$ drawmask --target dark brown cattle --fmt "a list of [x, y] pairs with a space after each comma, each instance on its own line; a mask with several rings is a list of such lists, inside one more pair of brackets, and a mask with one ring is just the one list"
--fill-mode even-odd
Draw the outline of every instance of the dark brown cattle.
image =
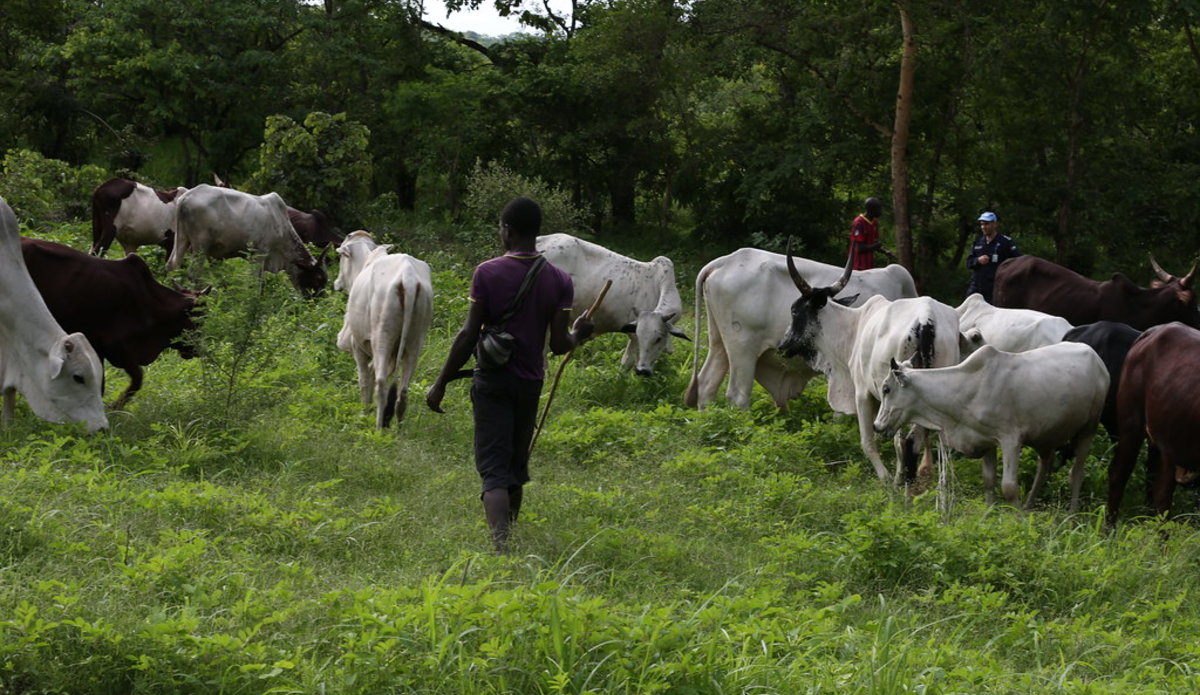
[[1006, 261], [997, 270], [994, 295], [995, 306], [1033, 309], [1064, 318], [1075, 326], [1102, 321], [1122, 322], [1139, 330], [1178, 320], [1190, 326], [1199, 326], [1196, 295], [1192, 288], [1196, 266], [1183, 279], [1172, 276], [1158, 287], [1140, 288], [1122, 274], [1116, 272], [1109, 281], [1093, 281], [1066, 268], [1037, 257], [1025, 256]]
[[65, 331], [84, 333], [100, 358], [127, 372], [132, 383], [112, 405], [121, 408], [143, 384], [143, 367], [153, 362], [165, 348], [174, 347], [185, 359], [194, 356], [191, 346], [180, 341], [182, 334], [195, 327], [193, 317], [197, 293], [180, 292], [161, 285], [153, 277], [146, 263], [138, 255], [129, 255], [119, 261], [98, 259], [58, 243], [22, 238], [21, 249], [30, 275], [54, 318]]
[[302, 241], [324, 248], [332, 244], [336, 248], [340, 245], [344, 238], [335, 232], [329, 224], [324, 214], [319, 210], [314, 210], [309, 214], [288, 206], [287, 213], [289, 220]]
[[1170, 510], [1176, 479], [1176, 467], [1194, 472], [1200, 470], [1200, 389], [1200, 331], [1176, 322], [1147, 329], [1132, 346], [1126, 357], [1117, 398], [1117, 417], [1120, 434], [1115, 455], [1110, 465], [1106, 521], [1110, 527], [1115, 524], [1120, 503], [1143, 441], [1148, 438], [1150, 445], [1158, 450], [1158, 461], [1151, 494], [1155, 510], [1162, 515]]
[[129, 179], [112, 178], [97, 186], [92, 195], [93, 231], [93, 241], [90, 254], [103, 257], [115, 239], [120, 241], [125, 252], [132, 253], [141, 245], [156, 244], [170, 252], [173, 235], [173, 203], [176, 197], [186, 189], [155, 190]]

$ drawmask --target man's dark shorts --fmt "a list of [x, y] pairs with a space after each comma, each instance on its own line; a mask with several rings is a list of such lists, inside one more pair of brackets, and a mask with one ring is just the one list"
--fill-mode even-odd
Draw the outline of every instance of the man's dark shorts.
[[529, 449], [536, 423], [539, 398], [543, 382], [518, 378], [505, 369], [478, 370], [474, 372], [471, 390], [475, 428], [475, 451], [476, 467], [481, 477], [483, 492], [498, 488], [510, 488], [525, 484], [530, 480], [528, 471]]

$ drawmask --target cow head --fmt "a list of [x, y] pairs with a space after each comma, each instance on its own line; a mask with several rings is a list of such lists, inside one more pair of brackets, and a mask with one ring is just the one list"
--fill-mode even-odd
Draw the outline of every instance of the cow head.
[[339, 260], [339, 272], [334, 285], [334, 289], [348, 293], [358, 275], [367, 264], [369, 258], [374, 250], [382, 248], [386, 251], [390, 249], [390, 245], [378, 245], [370, 234], [364, 230], [355, 230], [337, 248], [337, 253]]
[[295, 271], [292, 277], [294, 285], [303, 293], [306, 298], [315, 298], [322, 294], [327, 283], [327, 275], [324, 262], [328, 246], [317, 259], [310, 258], [294, 261]]
[[183, 359], [191, 359], [198, 356], [199, 352], [195, 341], [197, 337], [195, 333], [198, 328], [198, 322], [204, 318], [204, 306], [199, 300], [211, 292], [212, 286], [199, 290], [190, 290], [173, 283], [175, 289], [181, 297], [182, 311], [178, 313], [178, 323], [172, 321], [171, 332], [175, 337], [168, 346], [176, 350]]
[[1197, 267], [1196, 262], [1186, 275], [1181, 278], [1166, 272], [1156, 261], [1151, 253], [1148, 258], [1157, 278], [1151, 282], [1150, 288], [1160, 291], [1147, 300], [1152, 304], [1143, 308], [1148, 318], [1147, 325], [1155, 325], [1177, 320], [1193, 327], [1200, 327], [1200, 319], [1196, 311], [1196, 295], [1193, 284]]
[[907, 364], [901, 365], [893, 358], [890, 362], [890, 372], [880, 386], [880, 406], [876, 417], [873, 422], [873, 429], [878, 433], [889, 435], [908, 423], [915, 399], [910, 378], [910, 368]]
[[652, 376], [653, 366], [662, 353], [671, 351], [670, 336], [691, 340], [682, 330], [673, 325], [675, 313], [666, 314], [656, 311], [637, 311], [637, 319], [621, 327], [620, 331], [629, 335], [631, 340], [622, 359], [622, 367], [627, 369], [632, 367], [637, 375], [645, 377]]
[[103, 370], [100, 360], [92, 346], [82, 333], [70, 333], [58, 338], [30, 376], [30, 383], [19, 389], [25, 397], [34, 413], [43, 419], [54, 422], [83, 422], [91, 432], [106, 428], [108, 423], [101, 398]]
[[835, 299], [836, 295], [845, 287], [852, 273], [853, 255], [849, 256], [842, 275], [834, 284], [828, 287], [814, 288], [801, 276], [790, 253], [790, 239], [787, 248], [787, 265], [789, 273], [801, 296], [793, 302], [791, 309], [791, 323], [787, 332], [779, 344], [778, 349], [787, 357], [799, 356], [810, 362], [814, 359], [816, 351], [814, 337], [819, 329], [822, 311], [829, 302], [833, 301], [844, 306], [850, 306], [858, 298], [857, 294], [850, 297]]

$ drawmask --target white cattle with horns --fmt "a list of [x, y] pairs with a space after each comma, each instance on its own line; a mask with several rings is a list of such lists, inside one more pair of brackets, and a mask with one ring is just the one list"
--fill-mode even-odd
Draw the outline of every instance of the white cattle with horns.
[[959, 317], [960, 331], [963, 335], [962, 350], [964, 357], [986, 344], [1006, 352], [1021, 352], [1060, 342], [1073, 327], [1066, 319], [1030, 309], [1020, 309], [996, 307], [990, 304], [979, 293], [972, 293], [955, 310]]
[[588, 309], [600, 293], [606, 281], [611, 279], [612, 285], [604, 300], [591, 317], [595, 327], [593, 336], [616, 332], [628, 334], [629, 342], [621, 360], [622, 369], [633, 369], [639, 376], [649, 376], [662, 353], [671, 351], [671, 337], [691, 339], [673, 323], [681, 314], [682, 302], [676, 285], [673, 262], [663, 255], [645, 263], [622, 255], [597, 244], [566, 234], [539, 235], [536, 246], [550, 263], [568, 273], [574, 284], [573, 316], [578, 316]]
[[[695, 285], [695, 319], [697, 327], [697, 344], [694, 349], [692, 376], [683, 401], [690, 407], [703, 408], [714, 401], [725, 375], [730, 375], [725, 397], [737, 408], [748, 409], [755, 380], [765, 388], [780, 409], [800, 393], [817, 373], [802, 359], [781, 357], [776, 348], [789, 326], [788, 313], [782, 309], [797, 297], [796, 287], [789, 276], [785, 255], [752, 248], [743, 248], [708, 263], [697, 275]], [[877, 295], [890, 300], [917, 296], [915, 285], [909, 272], [899, 264], [883, 268], [854, 272], [840, 294], [850, 298], [850, 306], [858, 306]], [[833, 284], [844, 271], [841, 267], [800, 258], [793, 260], [800, 272], [813, 283]], [[708, 352], [702, 367], [698, 369], [702, 301], [707, 310]]]

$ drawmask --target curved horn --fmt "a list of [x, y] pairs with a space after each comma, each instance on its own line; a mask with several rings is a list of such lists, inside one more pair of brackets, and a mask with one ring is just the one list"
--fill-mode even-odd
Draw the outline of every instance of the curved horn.
[[1187, 274], [1179, 280], [1180, 285], [1185, 289], [1190, 289], [1190, 286], [1194, 278], [1197, 268], [1197, 262], [1194, 262], [1192, 267]]
[[852, 252], [848, 257], [842, 276], [839, 279], [830, 289], [831, 294], [834, 295], [838, 294], [843, 289], [844, 289], [852, 273], [852, 266], [854, 257]]
[[1164, 283], [1168, 283], [1174, 280], [1175, 278], [1160, 267], [1151, 253], [1149, 256], [1150, 263], [1152, 268], [1155, 273]]
[[786, 247], [786, 257], [787, 267], [792, 280], [803, 296], [805, 296], [812, 293], [812, 288], [803, 278], [798, 271], [795, 266], [790, 250], [791, 239], [789, 238]]

